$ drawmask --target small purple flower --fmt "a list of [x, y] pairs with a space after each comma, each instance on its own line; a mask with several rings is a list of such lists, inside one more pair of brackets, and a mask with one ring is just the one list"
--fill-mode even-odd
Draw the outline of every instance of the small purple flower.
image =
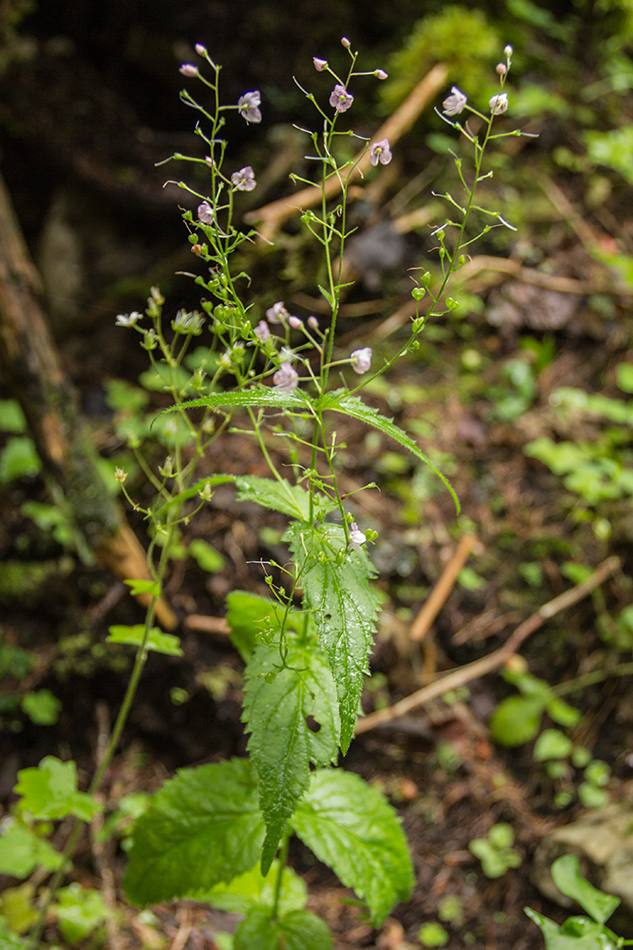
[[303, 321], [298, 317], [294, 315], [289, 315], [288, 320], [289, 326], [294, 329], [301, 329], [303, 326]]
[[392, 159], [392, 154], [389, 141], [386, 137], [373, 144], [370, 148], [370, 163], [374, 166], [380, 162], [381, 164], [386, 165], [390, 163]]
[[467, 96], [460, 91], [456, 86], [452, 86], [451, 93], [443, 102], [443, 110], [446, 115], [451, 116], [456, 115], [461, 113], [465, 107], [467, 102]]
[[498, 93], [489, 100], [490, 109], [493, 115], [499, 115], [505, 112], [508, 107], [508, 97], [506, 93]]
[[369, 370], [371, 366], [372, 354], [372, 349], [369, 347], [365, 347], [352, 352], [350, 357], [353, 370], [359, 375], [363, 374]]
[[352, 522], [350, 525], [350, 534], [349, 549], [358, 551], [361, 550], [361, 545], [367, 542], [366, 536], [359, 528], [356, 522]]
[[179, 70], [180, 72], [187, 77], [192, 78], [196, 77], [198, 74], [198, 68], [196, 65], [187, 63], [180, 65]]
[[256, 182], [254, 172], [250, 165], [242, 168], [238, 171], [232, 174], [231, 181], [236, 191], [237, 190], [251, 192], [256, 186]]
[[290, 316], [283, 302], [279, 301], [266, 311], [266, 317], [271, 324], [279, 324], [284, 322]]
[[276, 388], [283, 392], [290, 392], [297, 388], [299, 379], [298, 375], [289, 362], [283, 362], [273, 377], [273, 382]]
[[328, 66], [327, 60], [316, 57], [313, 57], [313, 61], [314, 67], [317, 71], [322, 71]]
[[354, 98], [346, 89], [342, 84], [336, 84], [330, 96], [329, 103], [338, 112], [345, 112], [350, 108], [354, 100]]
[[197, 212], [199, 220], [203, 223], [209, 225], [215, 225], [215, 218], [213, 210], [208, 201], [203, 201], [198, 207]]
[[379, 69], [375, 70], [374, 75], [380, 80], [384, 80], [388, 78], [388, 73], [382, 69]]
[[258, 123], [262, 121], [262, 115], [259, 107], [261, 103], [261, 96], [259, 90], [255, 90], [244, 93], [238, 100], [237, 107], [239, 113], [247, 123]]
[[253, 332], [260, 342], [265, 345], [271, 338], [271, 334], [267, 323], [262, 319], [255, 328]]

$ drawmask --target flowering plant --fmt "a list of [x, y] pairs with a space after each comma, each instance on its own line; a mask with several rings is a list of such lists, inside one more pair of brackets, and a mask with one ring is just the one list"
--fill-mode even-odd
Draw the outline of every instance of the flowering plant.
[[[182, 101], [202, 115], [195, 131], [204, 144], [204, 157], [171, 156], [200, 165], [208, 177], [203, 193], [180, 181], [196, 207], [183, 213], [193, 255], [207, 270], [191, 275], [204, 294], [198, 311], [179, 310], [171, 323], [171, 339], [163, 323], [164, 297], [153, 287], [144, 313], [119, 314], [117, 324], [137, 332], [157, 377], [174, 404], [157, 418], [171, 452], [156, 473], [138, 456], [156, 491], [155, 501], [145, 509], [128, 496], [136, 510], [142, 510], [152, 528], [148, 559], [152, 581], [129, 580], [132, 590], [150, 598], [144, 625], [111, 629], [111, 639], [138, 646], [134, 670], [111, 741], [90, 789], [95, 792], [116, 748], [148, 651], [178, 653], [179, 639], [154, 627], [155, 613], [179, 531], [211, 497], [217, 484], [233, 483], [238, 497], [287, 516], [288, 562], [264, 564], [269, 599], [241, 591], [229, 593], [227, 619], [233, 641], [245, 663], [244, 711], [249, 757], [182, 771], [159, 791], [136, 825], [124, 887], [130, 901], [141, 904], [187, 896], [245, 914], [233, 941], [235, 950], [262, 946], [324, 950], [332, 944], [325, 924], [305, 909], [305, 895], [287, 863], [289, 836], [294, 832], [355, 891], [378, 926], [397, 901], [409, 898], [414, 877], [403, 833], [391, 806], [359, 777], [334, 767], [353, 739], [378, 614], [378, 596], [371, 583], [375, 573], [366, 550], [378, 534], [364, 524], [340, 483], [337, 438], [330, 421], [343, 415], [373, 427], [432, 468], [458, 502], [454, 492], [408, 434], [361, 399], [364, 382], [380, 375], [415, 345], [428, 317], [455, 308], [443, 295], [452, 272], [460, 266], [470, 212], [494, 118], [507, 110], [506, 92], [491, 98], [489, 116], [478, 113], [455, 86], [445, 102], [443, 117], [475, 145], [475, 179], [470, 186], [457, 165], [469, 199], [465, 206], [446, 196], [462, 217], [437, 229], [443, 282], [433, 291], [429, 272], [412, 293], [417, 307], [408, 341], [376, 367], [371, 346], [361, 344], [347, 355], [337, 353], [336, 333], [342, 291], [349, 183], [364, 153], [376, 168], [393, 160], [390, 140], [366, 141], [357, 158], [339, 163], [334, 146], [337, 136], [355, 134], [339, 126], [355, 102], [349, 86], [361, 75], [386, 79], [384, 70], [359, 71], [349, 39], [341, 40], [351, 60], [346, 75], [338, 76], [326, 60], [314, 57], [314, 68], [335, 80], [326, 106], [303, 89], [318, 114], [320, 129], [309, 133], [322, 201], [318, 212], [305, 210], [300, 221], [322, 248], [327, 280], [319, 289], [329, 311], [327, 320], [294, 315], [281, 299], [265, 310], [256, 296], [246, 304], [247, 275], [233, 267], [234, 253], [245, 241], [257, 241], [257, 232], [243, 232], [235, 223], [235, 197], [258, 186], [252, 166], [227, 170], [226, 139], [220, 134], [233, 112], [250, 125], [262, 121], [260, 91], [246, 91], [233, 106], [220, 103], [220, 68], [200, 43], [195, 50], [206, 66], [183, 64], [182, 75], [202, 82], [213, 104], [209, 109], [183, 90]], [[216, 440], [225, 435], [239, 412], [268, 467], [269, 477], [224, 473], [200, 478], [197, 465]], [[289, 446], [290, 481], [266, 437], [272, 419]], [[483, 140], [456, 119], [466, 108], [485, 122]], [[329, 206], [327, 182], [335, 176], [341, 198]], [[207, 331], [211, 341], [192, 352], [190, 343]], [[498, 71], [503, 86], [512, 54], [507, 48], [504, 71]], [[425, 317], [418, 310], [426, 294], [432, 301]], [[344, 376], [336, 389], [330, 384], [333, 369]], [[445, 234], [456, 226], [458, 236], [450, 247]], [[115, 474], [126, 493], [124, 471]]]

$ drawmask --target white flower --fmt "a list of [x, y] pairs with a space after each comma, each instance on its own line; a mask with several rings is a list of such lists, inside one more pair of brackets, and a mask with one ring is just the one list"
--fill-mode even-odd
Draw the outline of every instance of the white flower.
[[467, 102], [467, 96], [460, 91], [455, 85], [451, 89], [451, 94], [443, 101], [443, 110], [446, 115], [451, 116], [456, 115], [461, 113], [465, 107]]
[[246, 166], [231, 175], [231, 182], [236, 190], [245, 191], [252, 191], [256, 186], [256, 182], [254, 172], [251, 166]]
[[276, 388], [283, 392], [290, 392], [297, 388], [299, 378], [297, 373], [289, 362], [283, 362], [273, 377], [273, 382]]
[[142, 316], [139, 312], [134, 311], [129, 314], [121, 314], [117, 315], [115, 325], [118, 326], [127, 327], [134, 326]]
[[392, 154], [389, 141], [386, 137], [371, 145], [370, 150], [370, 163], [374, 166], [378, 164], [379, 162], [384, 165], [389, 164], [392, 159]]
[[500, 93], [493, 96], [489, 101], [490, 109], [493, 115], [499, 115], [505, 112], [508, 107], [508, 97], [506, 93]]
[[350, 356], [353, 370], [358, 374], [363, 374], [369, 370], [371, 366], [372, 350], [370, 347], [366, 347], [353, 351]]
[[359, 528], [356, 522], [352, 522], [350, 525], [350, 540], [348, 546], [350, 550], [361, 550], [361, 545], [366, 543], [366, 536]]
[[237, 107], [239, 113], [247, 123], [258, 123], [262, 121], [262, 115], [259, 107], [261, 104], [261, 96], [259, 90], [253, 90], [246, 93], [239, 97]]

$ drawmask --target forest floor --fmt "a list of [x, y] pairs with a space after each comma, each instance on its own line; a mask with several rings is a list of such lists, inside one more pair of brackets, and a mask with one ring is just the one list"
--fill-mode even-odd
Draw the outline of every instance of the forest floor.
[[[534, 735], [558, 725], [545, 714], [525, 743], [493, 741], [489, 721], [503, 699], [517, 694], [506, 669], [524, 670], [560, 692], [580, 714], [564, 733], [607, 767], [609, 799], [623, 798], [630, 775], [633, 714], [628, 677], [608, 672], [630, 658], [633, 628], [630, 615], [633, 523], [631, 488], [608, 489], [630, 466], [630, 413], [618, 420], [561, 400], [563, 386], [628, 404], [619, 366], [632, 365], [630, 284], [603, 257], [618, 254], [620, 266], [633, 251], [633, 213], [629, 192], [592, 168], [585, 178], [554, 170], [538, 148], [507, 152], [495, 198], [508, 197], [522, 217], [522, 237], [510, 246], [488, 241], [464, 268], [461, 310], [429, 325], [420, 348], [365, 393], [369, 402], [408, 431], [458, 492], [461, 514], [429, 468], [401, 456], [387, 439], [346, 419], [336, 435], [346, 493], [375, 482], [376, 489], [357, 495], [357, 521], [379, 533], [372, 553], [384, 602], [362, 708], [369, 715], [502, 648], [514, 632], [565, 591], [576, 593], [536, 622], [515, 655], [500, 655], [485, 676], [469, 677], [450, 691], [359, 731], [343, 764], [383, 790], [400, 814], [417, 874], [412, 900], [397, 906], [380, 933], [368, 926], [349, 892], [297, 842], [289, 858], [310, 888], [310, 908], [328, 921], [337, 950], [417, 948], [422, 925], [441, 923], [447, 949], [536, 950], [544, 945], [539, 931], [522, 913], [525, 905], [562, 921], [565, 912], [542, 896], [534, 881], [534, 854], [546, 835], [585, 812], [578, 795], [584, 772], [566, 761], [556, 777], [534, 758]], [[111, 950], [218, 950], [238, 919], [189, 900], [144, 910], [127, 906], [121, 891], [127, 826], [119, 803], [139, 793], [150, 796], [176, 769], [246, 753], [241, 715], [242, 663], [224, 630], [225, 596], [234, 588], [266, 593], [261, 561], [284, 562], [283, 517], [235, 500], [234, 490], [221, 487], [185, 533], [184, 542], [202, 538], [217, 551], [216, 563], [204, 572], [191, 558], [176, 560], [164, 594], [178, 618], [183, 657], [150, 656], [120, 747], [102, 789], [109, 837], [94, 828], [79, 840], [76, 880], [102, 891], [114, 915], [107, 937]], [[17, 772], [50, 755], [76, 759], [85, 788], [118, 710], [132, 661], [125, 647], [104, 644], [109, 625], [139, 623], [143, 614], [125, 586], [99, 565], [85, 566], [55, 523], [36, 522], [27, 503], [51, 504], [45, 481], [37, 476], [2, 479], [0, 487], [0, 670], [4, 675], [0, 712], [0, 808], [9, 814]], [[104, 294], [90, 311], [56, 331], [60, 353], [78, 389], [99, 450], [109, 460], [122, 450], [104, 394], [112, 376], [135, 382], [144, 365], [125, 349], [124, 330], [112, 328], [117, 310]], [[411, 283], [405, 269], [431, 259], [428, 226], [408, 234], [398, 268], [376, 273], [366, 248], [356, 249], [357, 283], [341, 310], [340, 351], [371, 345], [376, 363], [408, 330]], [[292, 227], [283, 233], [281, 259], [255, 247], [248, 262], [261, 282], [274, 266], [284, 272], [286, 304], [294, 313], [319, 313], [309, 255]], [[487, 877], [468, 845], [502, 821], [512, 825], [517, 862], [497, 878]], [[222, 437], [202, 472], [265, 474], [254, 466], [252, 443], [240, 434]], [[585, 480], [569, 481], [574, 467], [555, 474], [528, 447], [543, 438], [582, 446]], [[431, 188], [435, 157], [428, 177], [406, 195], [388, 172], [368, 200], [374, 212], [383, 200], [393, 212]], [[140, 265], [166, 279], [190, 258], [163, 242], [150, 261], [139, 249]], [[49, 724], [27, 714], [23, 698], [47, 690], [60, 702]], [[425, 623], [419, 613], [437, 587], [444, 593], [436, 615]], [[146, 227], [152, 228], [160, 186], [148, 185]], [[606, 563], [601, 583], [584, 596], [580, 583]], [[549, 143], [554, 120], [548, 116], [530, 126]], [[142, 517], [128, 509], [130, 524], [146, 545]], [[99, 185], [126, 203], [113, 179]], [[513, 197], [511, 173], [525, 190], [521, 201]], [[59, 939], [53, 918], [45, 935], [53, 943]], [[53, 841], [61, 847], [68, 829], [60, 826]], [[465, 555], [456, 576], [450, 575], [459, 551]], [[279, 188], [271, 154], [268, 178]], [[606, 200], [586, 203], [591, 188]], [[419, 157], [414, 148], [404, 161], [414, 166]], [[0, 431], [2, 449], [13, 437]], [[77, 188], [75, 166], [68, 189]], [[144, 499], [139, 478], [132, 485]]]

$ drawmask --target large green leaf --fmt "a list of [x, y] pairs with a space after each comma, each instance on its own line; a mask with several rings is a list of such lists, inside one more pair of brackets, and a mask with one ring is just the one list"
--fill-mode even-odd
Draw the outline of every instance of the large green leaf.
[[[274, 860], [266, 877], [262, 873], [259, 865], [228, 882], [218, 884], [208, 891], [198, 893], [196, 900], [207, 903], [215, 908], [229, 912], [245, 914], [256, 908], [267, 910], [272, 913], [276, 901], [279, 869], [279, 862]], [[282, 915], [292, 910], [303, 909], [307, 901], [307, 888], [302, 878], [290, 867], [284, 867], [279, 890], [278, 912]]]
[[[271, 599], [240, 590], [235, 590], [228, 594], [226, 599], [228, 610], [226, 619], [231, 631], [231, 640], [247, 663], [257, 643], [262, 641], [269, 642], [280, 628], [285, 611], [284, 607]], [[294, 626], [298, 615], [298, 611], [291, 611], [287, 621]]]
[[23, 825], [15, 823], [9, 826], [0, 836], [0, 874], [10, 875], [19, 878], [27, 878], [36, 867], [40, 866], [48, 870], [56, 870], [62, 862], [62, 855], [53, 848], [46, 840], [41, 838], [31, 829]]
[[257, 786], [250, 763], [243, 759], [233, 759], [220, 763], [182, 770], [153, 796], [150, 808], [136, 821], [129, 864], [124, 881], [125, 894], [132, 903], [143, 904], [187, 896], [192, 897], [222, 881], [228, 881], [256, 865], [264, 834], [264, 827], [257, 800]]
[[[327, 662], [314, 643], [301, 644], [291, 639], [287, 633], [282, 656], [279, 643], [257, 646], [247, 666], [243, 718], [251, 735], [247, 747], [257, 770], [260, 801], [267, 832], [262, 854], [262, 872], [266, 874], [274, 857], [288, 819], [295, 809], [297, 802], [309, 785], [310, 763], [319, 766], [336, 761], [340, 732], [340, 723], [336, 687]], [[318, 731], [310, 729], [308, 716], [319, 726]]]
[[263, 910], [253, 910], [237, 928], [234, 938], [233, 950], [294, 950], [332, 950], [331, 936], [325, 923], [313, 914], [303, 910], [293, 910], [279, 920], [271, 921], [270, 914]]
[[337, 769], [320, 770], [313, 774], [309, 790], [300, 802], [292, 821], [295, 831], [321, 861], [329, 865], [345, 885], [351, 887], [367, 903], [374, 923], [380, 926], [396, 902], [410, 898], [414, 882], [412, 866], [405, 838], [394, 810], [379, 792], [369, 786], [357, 775]]
[[370, 585], [370, 579], [375, 572], [364, 550], [347, 551], [343, 527], [320, 523], [309, 527], [294, 522], [286, 532], [297, 567], [299, 583], [304, 592], [304, 606], [311, 612], [321, 647], [326, 651], [337, 687], [341, 719], [341, 749], [346, 752], [355, 729], [364, 676], [368, 669], [368, 655], [372, 647], [377, 609], [377, 595]]
[[449, 491], [453, 499], [458, 515], [460, 511], [460, 503], [454, 490], [446, 478], [420, 449], [414, 440], [402, 429], [394, 424], [392, 420], [384, 416], [357, 397], [349, 394], [345, 390], [339, 389], [324, 395], [320, 401], [320, 407], [324, 410], [329, 410], [343, 413], [379, 430], [393, 439], [428, 466], [441, 481]]

